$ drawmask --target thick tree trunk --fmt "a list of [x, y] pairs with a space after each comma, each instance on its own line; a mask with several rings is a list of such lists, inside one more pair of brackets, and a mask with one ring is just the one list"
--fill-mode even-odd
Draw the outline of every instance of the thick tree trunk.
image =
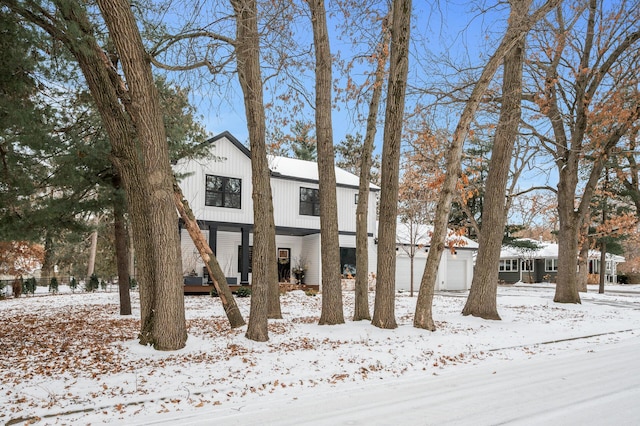
[[116, 189], [114, 197], [113, 209], [114, 213], [114, 233], [116, 260], [118, 275], [118, 282], [120, 306], [120, 315], [132, 315], [130, 292], [129, 257], [128, 252], [129, 239], [126, 230], [125, 221], [125, 200], [123, 195], [120, 190], [120, 179], [116, 174], [113, 180], [114, 189]]
[[558, 244], [558, 273], [554, 301], [561, 303], [581, 303], [577, 283], [577, 263], [579, 248], [579, 232], [581, 225], [579, 214], [574, 207], [574, 197], [577, 180], [577, 172], [569, 169], [577, 169], [577, 164], [575, 160], [562, 170], [558, 186], [558, 203], [559, 221]]
[[319, 321], [319, 325], [331, 325], [344, 323], [344, 319], [340, 270], [340, 260], [337, 207], [335, 164], [331, 112], [332, 66], [324, 0], [309, 0], [308, 4], [311, 12], [316, 64], [315, 69], [316, 93], [315, 118], [318, 161], [320, 212], [322, 273], [322, 308]]
[[[497, 290], [500, 254], [507, 214], [507, 205], [505, 194], [514, 146], [517, 137], [521, 114], [522, 80], [522, 69], [524, 53], [524, 39], [522, 39], [505, 55], [501, 111], [495, 134], [485, 191], [482, 215], [482, 226], [479, 236], [479, 248], [470, 293], [462, 313], [464, 315], [471, 315], [487, 319], [500, 320], [497, 308]], [[509, 23], [515, 27], [522, 25], [522, 21], [526, 16], [532, 0], [512, 0]]]
[[381, 97], [388, 54], [388, 47], [390, 36], [388, 27], [385, 23], [382, 29], [383, 35], [378, 51], [378, 58], [372, 95], [369, 105], [365, 138], [363, 142], [358, 197], [358, 202], [356, 210], [356, 270], [354, 308], [353, 321], [371, 320], [368, 297], [369, 289], [369, 279], [368, 272], [369, 268], [368, 247], [368, 205], [373, 146], [376, 133], [378, 111]]
[[397, 327], [395, 316], [395, 293], [396, 249], [397, 205], [399, 186], [399, 164], [405, 102], [406, 80], [408, 72], [408, 52], [409, 48], [412, 6], [412, 0], [394, 0], [392, 6], [391, 43], [389, 72], [383, 141], [381, 180], [380, 213], [379, 221], [377, 263], [377, 278], [372, 325], [385, 329], [393, 329]]
[[441, 187], [439, 199], [434, 219], [434, 230], [418, 297], [414, 322], [414, 327], [435, 330], [435, 324], [432, 317], [432, 304], [438, 268], [444, 248], [451, 203], [455, 192], [455, 187], [461, 171], [461, 159], [463, 144], [468, 134], [471, 123], [480, 102], [494, 75], [507, 52], [522, 39], [538, 19], [546, 15], [560, 0], [549, 0], [532, 14], [523, 19], [523, 24], [517, 27], [508, 27], [512, 30], [507, 31], [501, 43], [485, 66], [467, 102], [457, 125], [450, 148], [447, 154], [445, 179]]
[[[154, 250], [162, 250], [162, 246], [154, 246], [152, 240], [146, 237], [158, 231], [151, 229], [150, 224], [147, 220], [147, 200], [151, 195], [145, 176], [145, 171], [139, 156], [140, 151], [134, 126], [125, 110], [131, 107], [128, 97], [127, 89], [103, 51], [98, 47], [84, 8], [77, 3], [56, 2], [62, 24], [49, 21], [50, 17], [24, 9], [15, 4], [11, 4], [12, 10], [38, 25], [66, 46], [77, 60], [95, 102], [108, 135], [112, 150], [112, 161], [122, 179], [127, 199], [137, 254], [140, 261], [137, 266], [140, 297], [141, 319], [140, 342], [145, 344], [154, 342], [153, 335], [145, 331], [152, 321], [154, 308], [154, 287], [156, 279], [165, 279], [155, 275], [152, 265], [152, 257]], [[76, 32], [71, 36], [61, 28], [74, 27]]]
[[228, 285], [225, 275], [209, 245], [203, 235], [198, 225], [195, 217], [177, 182], [174, 179], [174, 194], [176, 207], [195, 246], [204, 262], [210, 277], [218, 294], [224, 310], [232, 328], [243, 326], [245, 322]]
[[[147, 332], [154, 347], [160, 350], [173, 350], [183, 348], [187, 339], [179, 239], [176, 225], [177, 219], [174, 206], [173, 175], [170, 165], [167, 142], [158, 94], [154, 83], [149, 60], [146, 54], [130, 4], [127, 0], [99, 0], [98, 5], [120, 58], [126, 80], [131, 103], [129, 111], [137, 135], [146, 183], [149, 190], [145, 219], [153, 231], [146, 236], [152, 243], [151, 256], [146, 260], [155, 277], [153, 289], [153, 308], [149, 318], [143, 318], [143, 333]], [[135, 209], [137, 205], [129, 203], [130, 209]]]
[[260, 60], [259, 36], [257, 22], [257, 6], [255, 0], [231, 0], [236, 14], [236, 50], [239, 79], [243, 91], [251, 151], [254, 221], [253, 241], [252, 292], [249, 323], [246, 338], [256, 341], [268, 341], [267, 318], [281, 318], [275, 239], [275, 230], [272, 197], [265, 139], [266, 135]]

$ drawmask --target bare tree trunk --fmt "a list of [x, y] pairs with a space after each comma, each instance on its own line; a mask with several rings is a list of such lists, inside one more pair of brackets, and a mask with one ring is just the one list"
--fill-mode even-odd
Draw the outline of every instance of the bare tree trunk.
[[337, 208], [335, 164], [331, 114], [332, 64], [324, 0], [307, 0], [310, 9], [313, 32], [316, 64], [315, 69], [316, 93], [315, 118], [318, 161], [321, 237], [322, 277], [322, 309], [319, 321], [319, 325], [331, 325], [344, 323], [340, 269], [340, 259]]
[[245, 322], [228, 285], [225, 275], [209, 245], [205, 239], [198, 225], [195, 217], [177, 182], [174, 179], [174, 190], [175, 204], [178, 211], [193, 242], [206, 266], [207, 270], [221, 301], [223, 308], [232, 328], [243, 326]]
[[132, 313], [130, 294], [130, 283], [128, 250], [129, 240], [126, 229], [125, 222], [125, 200], [123, 195], [120, 190], [120, 177], [116, 174], [113, 179], [113, 185], [116, 190], [114, 197], [113, 209], [114, 213], [114, 233], [116, 260], [118, 275], [118, 283], [120, 306], [120, 315], [131, 315]]
[[256, 341], [268, 341], [267, 318], [281, 318], [275, 239], [275, 230], [272, 197], [265, 139], [265, 118], [260, 63], [259, 36], [257, 22], [257, 6], [255, 0], [231, 0], [236, 14], [236, 50], [239, 79], [243, 91], [251, 151], [254, 220], [252, 293], [249, 323], [246, 338]]
[[[104, 124], [112, 147], [112, 161], [121, 177], [128, 198], [133, 234], [137, 235], [138, 254], [142, 261], [139, 266], [138, 281], [140, 285], [141, 329], [140, 333], [141, 343], [145, 344], [149, 341], [142, 335], [146, 322], [145, 318], [150, 318], [153, 306], [153, 287], [155, 278], [146, 260], [152, 253], [151, 242], [143, 237], [151, 233], [145, 217], [145, 201], [148, 195], [148, 191], [145, 181], [141, 178], [143, 174], [136, 147], [135, 132], [120, 100], [120, 96], [126, 99], [126, 89], [113, 69], [112, 65], [93, 37], [91, 26], [83, 8], [76, 3], [69, 3], [64, 7], [59, 7], [62, 22], [50, 21], [48, 15], [36, 14], [13, 5], [14, 11], [43, 28], [55, 39], [63, 42], [75, 57], [86, 80]], [[71, 37], [60, 28], [75, 27], [79, 33], [79, 37]], [[123, 103], [126, 108], [129, 103]]]
[[399, 182], [399, 167], [400, 151], [404, 114], [406, 83], [408, 71], [408, 52], [410, 37], [410, 24], [412, 8], [412, 0], [394, 0], [392, 5], [391, 44], [389, 72], [383, 142], [380, 207], [377, 261], [377, 278], [372, 325], [385, 329], [393, 329], [397, 327], [395, 316], [395, 306], [396, 236]]
[[[464, 315], [471, 315], [487, 319], [500, 320], [497, 308], [497, 290], [500, 254], [508, 210], [505, 194], [514, 146], [517, 137], [521, 114], [522, 82], [522, 71], [524, 52], [524, 39], [520, 39], [505, 56], [501, 111], [496, 130], [484, 195], [484, 207], [482, 213], [482, 226], [479, 236], [479, 248], [470, 293], [462, 313]], [[532, 0], [511, 0], [511, 10], [509, 20], [509, 26], [519, 27], [526, 16]]]
[[94, 274], [95, 265], [95, 261], [97, 250], [98, 233], [97, 229], [91, 233], [90, 242], [90, 250], [87, 268], [87, 278]]
[[[157, 278], [154, 282], [154, 301], [151, 319], [146, 323], [142, 333], [149, 332], [149, 342], [158, 350], [173, 350], [183, 348], [187, 339], [179, 239], [176, 226], [177, 218], [174, 205], [173, 182], [173, 174], [170, 165], [167, 142], [158, 94], [154, 83], [149, 60], [144, 48], [133, 12], [127, 0], [98, 0], [98, 4], [121, 61], [131, 102], [129, 112], [140, 143], [139, 147], [146, 174], [145, 179], [149, 189], [149, 197], [147, 201], [146, 218], [153, 232], [146, 236], [151, 242], [154, 248], [149, 259], [150, 267]], [[137, 207], [130, 204], [131, 209]]]
[[414, 327], [435, 330], [435, 324], [432, 317], [432, 305], [437, 273], [447, 234], [447, 226], [451, 203], [455, 192], [455, 187], [461, 171], [461, 159], [463, 144], [468, 134], [470, 126], [481, 99], [507, 52], [514, 46], [520, 42], [538, 19], [545, 16], [560, 0], [549, 0], [532, 14], [523, 19], [522, 25], [510, 28], [506, 33], [501, 43], [485, 66], [466, 104], [454, 133], [452, 143], [448, 152], [446, 162], [446, 175], [440, 190], [440, 195], [434, 219], [434, 229], [418, 296], [414, 321]]
[[372, 159], [372, 153], [377, 126], [378, 111], [382, 92], [390, 35], [386, 20], [382, 27], [383, 35], [378, 51], [378, 61], [376, 69], [372, 96], [369, 105], [365, 138], [363, 143], [358, 196], [358, 202], [356, 210], [356, 269], [354, 311], [353, 321], [370, 320], [368, 293], [369, 289], [368, 274], [369, 267], [368, 252], [368, 204]]
[[583, 242], [580, 249], [580, 253], [578, 259], [578, 273], [577, 277], [578, 283], [578, 292], [587, 292], [588, 276], [589, 273], [588, 262], [590, 243], [588, 236], [588, 224], [590, 220], [588, 215], [583, 226], [581, 232]]
[[605, 240], [602, 240], [600, 250], [601, 250], [600, 257], [600, 270], [599, 283], [599, 287], [598, 294], [604, 294], [605, 292], [606, 265], [606, 254], [607, 244]]

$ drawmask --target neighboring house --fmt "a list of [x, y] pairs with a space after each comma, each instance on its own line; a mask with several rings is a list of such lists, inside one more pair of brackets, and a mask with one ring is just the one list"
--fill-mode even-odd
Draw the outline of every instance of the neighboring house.
[[[414, 291], [418, 291], [423, 274], [430, 245], [433, 226], [417, 224], [409, 224], [398, 222], [397, 226], [396, 267], [396, 290], [401, 291], [410, 291], [411, 278], [411, 259], [413, 255], [414, 269]], [[446, 242], [450, 248], [445, 248], [440, 261], [436, 282], [435, 290], [470, 290], [473, 275], [474, 255], [478, 248], [478, 243], [463, 236], [456, 235], [450, 230]]]
[[[506, 283], [527, 282], [531, 283], [548, 282], [556, 282], [558, 266], [558, 244], [554, 243], [531, 240], [538, 245], [539, 249], [523, 249], [507, 246], [503, 247], [500, 254], [499, 275], [499, 280]], [[606, 253], [606, 266], [605, 281], [614, 284], [617, 280], [617, 264], [625, 261], [624, 257]], [[588, 262], [589, 268], [589, 274], [599, 274], [601, 253], [596, 250], [590, 250]]]
[[[174, 165], [174, 171], [181, 177], [180, 186], [201, 228], [230, 283], [250, 284], [251, 280], [251, 262], [253, 238], [253, 226], [251, 152], [227, 131], [210, 139], [212, 159], [200, 160], [183, 160]], [[318, 188], [318, 163], [270, 155], [269, 160], [276, 232], [276, 251], [272, 261], [277, 262], [280, 282], [294, 282], [296, 267], [304, 269], [303, 283], [311, 285], [321, 285], [321, 245]], [[336, 167], [336, 187], [341, 265], [341, 272], [346, 275], [355, 273], [356, 221], [356, 212], [359, 177]], [[187, 232], [181, 229], [181, 239], [184, 275], [191, 281], [199, 281], [201, 277], [207, 278], [204, 266]], [[369, 272], [376, 271], [376, 260], [374, 238], [376, 231], [376, 195], [380, 188], [372, 184], [370, 188], [368, 224], [369, 233]]]

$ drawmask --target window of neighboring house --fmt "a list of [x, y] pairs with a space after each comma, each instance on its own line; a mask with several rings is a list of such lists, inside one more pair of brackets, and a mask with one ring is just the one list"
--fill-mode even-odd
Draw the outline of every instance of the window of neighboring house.
[[502, 272], [509, 272], [518, 271], [518, 263], [517, 259], [505, 259], [499, 261], [499, 271]]
[[554, 259], [545, 259], [545, 272], [557, 272], [558, 268], [557, 263], [557, 259], [553, 258]]
[[[238, 273], [241, 273], [243, 264], [242, 263], [242, 255], [243, 253], [242, 246], [238, 246]], [[249, 251], [248, 256], [249, 257], [248, 264], [248, 273], [252, 273], [252, 256], [253, 248], [254, 247], [250, 246], [248, 247]]]
[[206, 184], [205, 205], [210, 206], [241, 209], [241, 179], [221, 176], [207, 175], [206, 178]]
[[523, 272], [533, 272], [534, 270], [534, 260], [532, 259], [523, 259], [521, 262], [521, 267]]
[[358, 203], [358, 195], [356, 192], [354, 199], [356, 206]]
[[301, 215], [320, 216], [319, 190], [317, 189], [300, 187], [300, 195], [299, 214]]

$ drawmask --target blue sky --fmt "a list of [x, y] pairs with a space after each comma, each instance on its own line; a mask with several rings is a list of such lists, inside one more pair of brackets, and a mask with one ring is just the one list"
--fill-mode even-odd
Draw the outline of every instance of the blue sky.
[[[491, 41], [500, 36], [504, 21], [502, 11], [490, 11], [481, 15], [471, 10], [467, 2], [446, 2], [436, 6], [420, 1], [414, 1], [414, 11], [412, 35], [415, 39], [410, 60], [409, 85], [419, 86], [421, 81], [429, 78], [422, 67], [424, 50], [434, 55], [446, 54], [455, 60], [470, 63], [479, 63], [488, 50], [491, 50]], [[214, 94], [212, 99], [193, 96], [194, 102], [203, 118], [203, 123], [208, 131], [214, 135], [227, 130], [244, 143], [249, 140], [241, 91], [234, 80], [233, 87], [222, 95]], [[350, 117], [349, 108], [341, 104], [333, 114], [334, 140], [337, 144], [346, 134], [365, 133], [364, 125], [353, 123]], [[336, 36], [335, 26], [330, 21], [329, 30], [332, 38], [331, 45], [333, 53], [339, 52], [343, 58], [351, 56], [350, 46], [339, 41]], [[382, 126], [380, 126], [377, 136], [376, 150], [381, 151]], [[313, 120], [313, 112], [309, 109], [305, 115], [299, 118], [306, 120]], [[309, 88], [313, 88], [313, 79], [308, 79]], [[408, 98], [408, 110], [412, 99]], [[216, 102], [216, 98], [225, 100]], [[382, 109], [380, 117], [385, 113]]]

